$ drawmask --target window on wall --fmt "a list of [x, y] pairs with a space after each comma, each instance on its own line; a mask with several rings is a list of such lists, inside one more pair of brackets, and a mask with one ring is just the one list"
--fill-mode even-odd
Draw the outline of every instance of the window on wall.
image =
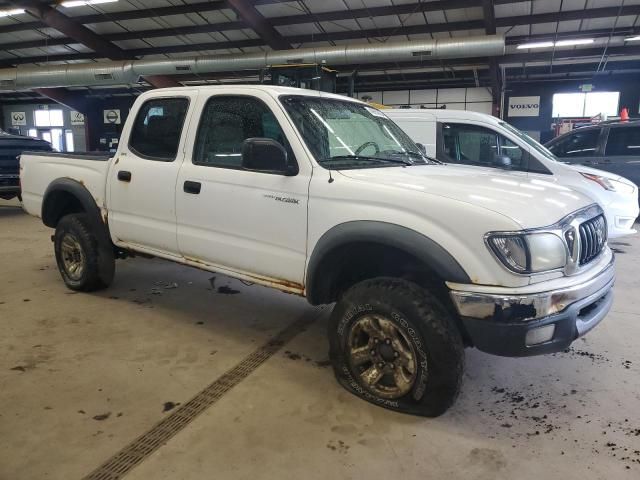
[[574, 117], [592, 117], [601, 114], [608, 116], [614, 116], [618, 115], [619, 100], [620, 92], [589, 92], [587, 93], [564, 93], [554, 94], [553, 99], [553, 117], [563, 117], [567, 118]]
[[34, 119], [36, 127], [61, 127], [64, 125], [63, 114], [63, 110], [35, 110], [34, 115]]
[[66, 151], [69, 152], [74, 152], [75, 150], [73, 134], [72, 130], [66, 130], [65, 133], [65, 137]]

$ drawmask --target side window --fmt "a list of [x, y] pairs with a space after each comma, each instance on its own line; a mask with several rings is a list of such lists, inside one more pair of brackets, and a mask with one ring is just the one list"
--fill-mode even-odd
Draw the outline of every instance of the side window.
[[640, 127], [619, 127], [617, 128], [611, 128], [608, 135], [607, 144], [605, 151], [605, 155], [610, 156], [640, 156]]
[[187, 110], [188, 110], [189, 100], [185, 98], [160, 98], [149, 100], [143, 104], [137, 115], [130, 135], [129, 146], [133, 153], [147, 159], [162, 161], [173, 161], [176, 157]]
[[509, 157], [512, 169], [525, 170], [525, 158], [524, 151], [514, 143], [492, 130], [474, 125], [449, 123], [442, 126], [442, 150], [447, 158], [441, 160], [463, 164], [490, 167], [500, 167], [505, 163], [500, 161], [500, 157]]
[[582, 131], [577, 131], [569, 135], [565, 138], [550, 146], [550, 150], [558, 157], [562, 158], [583, 157], [590, 157], [595, 155], [598, 145], [598, 141], [600, 134], [600, 129], [596, 128]]
[[242, 168], [242, 146], [245, 139], [252, 138], [270, 138], [282, 144], [292, 158], [292, 154], [284, 134], [275, 116], [266, 104], [255, 98], [245, 97], [220, 96], [209, 99], [203, 111], [198, 131], [193, 161], [196, 165], [238, 169]]

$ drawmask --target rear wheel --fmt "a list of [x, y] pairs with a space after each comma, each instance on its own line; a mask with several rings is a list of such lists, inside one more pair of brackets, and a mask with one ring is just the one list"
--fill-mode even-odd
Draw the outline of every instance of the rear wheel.
[[62, 218], [58, 223], [54, 237], [54, 248], [58, 268], [63, 279], [68, 288], [79, 291], [93, 291], [105, 288], [109, 286], [113, 278], [115, 266], [113, 251], [100, 247], [96, 238], [90, 227], [86, 214], [70, 214]]
[[330, 353], [336, 377], [345, 388], [361, 398], [384, 407], [406, 413], [427, 416], [437, 416], [445, 412], [454, 402], [460, 390], [464, 364], [464, 346], [458, 330], [449, 314], [436, 298], [417, 285], [400, 279], [376, 278], [359, 283], [349, 289], [335, 307], [329, 324]]

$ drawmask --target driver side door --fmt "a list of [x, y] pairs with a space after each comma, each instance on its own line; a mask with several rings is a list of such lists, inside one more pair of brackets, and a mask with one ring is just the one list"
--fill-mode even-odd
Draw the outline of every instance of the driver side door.
[[[200, 118], [195, 140], [187, 151], [185, 161], [178, 177], [176, 197], [179, 248], [182, 255], [190, 262], [206, 264], [213, 269], [249, 279], [257, 277], [268, 282], [280, 283], [293, 282], [301, 287], [303, 282], [306, 251], [308, 187], [311, 176], [311, 166], [303, 161], [298, 164], [294, 151], [286, 140], [294, 133], [278, 103], [267, 94], [261, 96], [257, 92], [256, 96], [240, 95], [225, 95], [203, 96], [199, 98], [196, 113]], [[269, 138], [280, 142], [287, 150], [289, 163], [298, 165], [297, 174], [288, 176], [243, 168], [242, 150], [243, 142], [249, 138]]]

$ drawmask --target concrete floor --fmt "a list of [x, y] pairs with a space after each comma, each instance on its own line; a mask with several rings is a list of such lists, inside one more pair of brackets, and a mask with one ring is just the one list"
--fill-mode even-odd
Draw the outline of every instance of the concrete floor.
[[[640, 315], [640, 237], [613, 242], [619, 254], [615, 306], [605, 322], [566, 353], [525, 359], [505, 359], [467, 349], [467, 372], [460, 400], [448, 413], [437, 419], [416, 418], [387, 411], [350, 396], [337, 385], [327, 364], [326, 311], [307, 329], [130, 472], [126, 479], [178, 479], [367, 478], [580, 479], [638, 479], [640, 474]], [[0, 470], [0, 480], [82, 478], [179, 407], [287, 325], [314, 310], [302, 299], [255, 286], [250, 287], [218, 275], [212, 288], [209, 274], [160, 261], [137, 259], [119, 263], [116, 281], [110, 289], [96, 294], [75, 294], [65, 288], [55, 267], [49, 229], [11, 203], [0, 201]], [[219, 293], [217, 288], [227, 286], [232, 292]]]

